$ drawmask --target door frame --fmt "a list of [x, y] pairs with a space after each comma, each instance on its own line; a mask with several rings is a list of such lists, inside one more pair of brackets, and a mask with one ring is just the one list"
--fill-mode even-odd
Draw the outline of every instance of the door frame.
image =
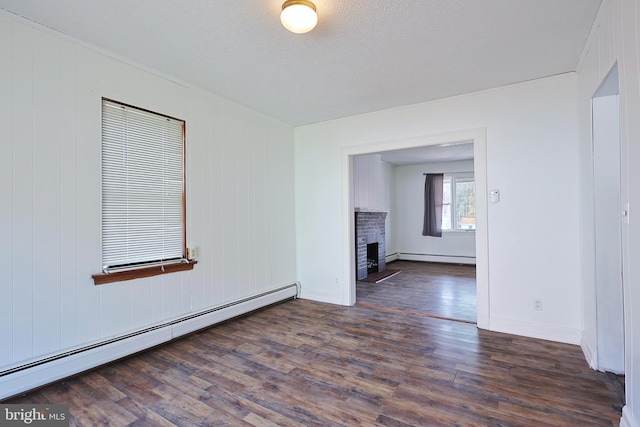
[[342, 149], [342, 237], [344, 258], [343, 263], [343, 304], [352, 306], [356, 301], [355, 252], [355, 231], [353, 181], [353, 156], [376, 153], [394, 150], [472, 141], [474, 145], [474, 170], [476, 189], [476, 273], [477, 299], [477, 326], [482, 329], [490, 329], [489, 251], [488, 238], [488, 208], [486, 127], [476, 129], [455, 131], [418, 137], [388, 141], [367, 143]]
[[[619, 82], [618, 67], [615, 63], [591, 98], [591, 169], [593, 221], [592, 225], [593, 249], [593, 273], [595, 312], [595, 350], [590, 364], [600, 370], [605, 370], [620, 374], [625, 372], [625, 301], [624, 256], [623, 233], [624, 221], [628, 221], [628, 208], [623, 206], [622, 181], [622, 145], [620, 123]], [[596, 151], [603, 152], [603, 148], [611, 147], [611, 144], [617, 144], [617, 158], [613, 160], [618, 162], [616, 181], [617, 204], [615, 210], [624, 214], [618, 217], [617, 224], [607, 231], [615, 230], [618, 243], [616, 265], [601, 264], [598, 258], [598, 221], [599, 193], [597, 189], [597, 170], [602, 168]], [[617, 128], [615, 134], [616, 141], [609, 141], [611, 132], [603, 136], [596, 132], [596, 128], [601, 122], [598, 115], [603, 111], [613, 112], [612, 107], [602, 107], [603, 103], [614, 104], [617, 121]], [[615, 285], [620, 285], [619, 304], [614, 301], [615, 297], [609, 283], [602, 283], [599, 267], [606, 271], [612, 269], [618, 272]], [[615, 361], [615, 350], [611, 352], [611, 344], [623, 345], [620, 351], [620, 360]], [[612, 256], [611, 250], [607, 250], [607, 255]], [[607, 330], [602, 330], [606, 324]], [[616, 331], [616, 326], [622, 330]], [[610, 348], [604, 349], [605, 344]], [[608, 278], [614, 277], [611, 273]]]

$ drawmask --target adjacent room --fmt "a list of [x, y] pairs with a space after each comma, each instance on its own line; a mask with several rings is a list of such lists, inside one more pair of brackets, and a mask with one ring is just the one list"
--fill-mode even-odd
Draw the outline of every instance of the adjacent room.
[[640, 427], [640, 281], [634, 260], [640, 258], [640, 226], [634, 215], [640, 203], [640, 119], [640, 7], [635, 0], [274, 0], [194, 1], [152, 0], [0, 0], [0, 199], [0, 407], [0, 419], [50, 415], [74, 425], [590, 425]]
[[[355, 156], [353, 160], [353, 194], [356, 219], [355, 238], [357, 242], [356, 267], [357, 289], [356, 302], [361, 305], [397, 310], [454, 320], [476, 323], [475, 238], [475, 213], [474, 148], [471, 142], [453, 142], [443, 145], [434, 145]], [[442, 173], [442, 179], [438, 184], [443, 190], [438, 204], [440, 230], [430, 235], [424, 228], [426, 203], [425, 180], [428, 173]], [[373, 244], [378, 252], [373, 258], [366, 255]], [[380, 217], [379, 230], [375, 229], [375, 217]], [[366, 258], [367, 270], [363, 267]]]

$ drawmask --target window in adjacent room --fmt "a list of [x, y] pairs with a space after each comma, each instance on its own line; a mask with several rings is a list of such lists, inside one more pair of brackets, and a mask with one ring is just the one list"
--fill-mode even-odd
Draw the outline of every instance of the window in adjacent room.
[[475, 230], [475, 183], [472, 175], [464, 174], [445, 174], [443, 185], [442, 231], [462, 231]]
[[185, 258], [185, 172], [184, 168], [185, 136], [185, 121], [137, 108], [104, 98], [102, 104], [102, 261], [103, 273], [94, 275], [94, 282], [99, 284], [194, 268]]

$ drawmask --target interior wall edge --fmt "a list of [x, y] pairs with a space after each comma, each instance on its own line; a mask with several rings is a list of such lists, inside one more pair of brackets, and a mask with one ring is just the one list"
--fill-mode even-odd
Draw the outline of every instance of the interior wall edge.
[[597, 354], [595, 350], [595, 347], [587, 334], [583, 329], [582, 333], [580, 345], [586, 360], [588, 364], [591, 369], [597, 369]]
[[631, 410], [628, 404], [623, 407], [622, 413], [622, 417], [620, 423], [620, 427], [640, 427], [640, 421], [631, 414]]

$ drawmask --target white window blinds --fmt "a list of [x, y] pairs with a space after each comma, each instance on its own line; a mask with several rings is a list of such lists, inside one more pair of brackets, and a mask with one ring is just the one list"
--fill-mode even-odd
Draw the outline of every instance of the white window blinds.
[[184, 160], [184, 122], [171, 118], [103, 99], [102, 106], [102, 248], [103, 270], [129, 268], [182, 259], [184, 247]]

